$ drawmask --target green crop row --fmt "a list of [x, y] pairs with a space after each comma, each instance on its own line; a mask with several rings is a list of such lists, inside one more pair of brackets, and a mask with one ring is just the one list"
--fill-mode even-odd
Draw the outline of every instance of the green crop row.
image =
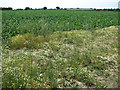
[[12, 36], [19, 34], [32, 33], [38, 35], [42, 35], [46, 36], [46, 35], [56, 31], [79, 30], [92, 30], [98, 28], [102, 28], [115, 25], [118, 25], [118, 12], [113, 12], [95, 11], [74, 11], [56, 10], [35, 10], [29, 11], [30, 10], [26, 11], [4, 11], [2, 12], [3, 16], [2, 17], [2, 37], [5, 39]]

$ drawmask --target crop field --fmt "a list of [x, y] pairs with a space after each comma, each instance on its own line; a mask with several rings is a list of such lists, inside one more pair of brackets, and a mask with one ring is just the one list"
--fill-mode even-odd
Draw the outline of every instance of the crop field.
[[78, 11], [56, 10], [25, 10], [21, 11], [2, 11], [2, 35], [3, 39], [2, 48], [3, 48], [2, 55], [2, 87], [5, 88], [118, 88], [118, 32], [118, 28], [120, 28], [118, 24], [118, 12], [106, 11], [107, 12], [101, 11]]
[[118, 12], [113, 12], [95, 11], [75, 11], [53, 10], [35, 10], [29, 11], [29, 10], [27, 11], [3, 11], [3, 18], [2, 16], [3, 24], [3, 28], [2, 26], [3, 34], [3, 38], [5, 38], [16, 35], [17, 34], [23, 34], [28, 32], [31, 33], [38, 35], [41, 34], [45, 36], [50, 33], [57, 31], [81, 30], [92, 30], [98, 28], [102, 28], [110, 26], [118, 25]]

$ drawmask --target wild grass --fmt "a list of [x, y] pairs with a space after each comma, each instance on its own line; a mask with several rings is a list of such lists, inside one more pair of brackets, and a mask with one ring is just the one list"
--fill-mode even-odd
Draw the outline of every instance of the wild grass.
[[[105, 28], [97, 30], [91, 31], [74, 30], [70, 31], [58, 31], [48, 35], [48, 38], [41, 36], [28, 33], [30, 34], [17, 35], [10, 38], [9, 48], [4, 48], [3, 53], [3, 63], [2, 67], [3, 75], [3, 88], [57, 88], [88, 88], [86, 87], [93, 88], [117, 88], [118, 72], [118, 50], [117, 52], [118, 44], [118, 28], [113, 26], [111, 27]], [[27, 41], [31, 41], [31, 42], [27, 44], [23, 44]], [[38, 42], [42, 46], [40, 47], [37, 46]]]
[[42, 36], [36, 36], [33, 34], [27, 33], [23, 35], [17, 35], [10, 38], [8, 44], [10, 48], [18, 49], [26, 47], [27, 48], [40, 48], [41, 43], [46, 42], [48, 41]]

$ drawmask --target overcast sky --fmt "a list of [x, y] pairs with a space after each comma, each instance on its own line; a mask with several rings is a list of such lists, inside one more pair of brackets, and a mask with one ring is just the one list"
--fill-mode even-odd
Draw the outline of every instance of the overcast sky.
[[103, 8], [101, 9], [106, 8], [118, 8], [118, 1], [120, 1], [120, 0], [0, 0], [0, 7], [11, 7], [15, 9], [18, 8], [22, 8], [24, 9], [25, 7], [36, 8], [43, 8], [45, 6], [48, 8], [56, 8], [56, 6], [59, 6], [61, 8]]

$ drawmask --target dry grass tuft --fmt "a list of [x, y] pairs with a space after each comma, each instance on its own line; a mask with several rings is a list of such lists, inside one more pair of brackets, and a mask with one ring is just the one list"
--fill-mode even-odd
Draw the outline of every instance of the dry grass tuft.
[[33, 34], [27, 33], [23, 35], [17, 35], [13, 37], [10, 38], [10, 40], [9, 44], [10, 48], [18, 49], [26, 47], [27, 48], [40, 48], [42, 44], [43, 43], [47, 41], [43, 36], [36, 36]]

